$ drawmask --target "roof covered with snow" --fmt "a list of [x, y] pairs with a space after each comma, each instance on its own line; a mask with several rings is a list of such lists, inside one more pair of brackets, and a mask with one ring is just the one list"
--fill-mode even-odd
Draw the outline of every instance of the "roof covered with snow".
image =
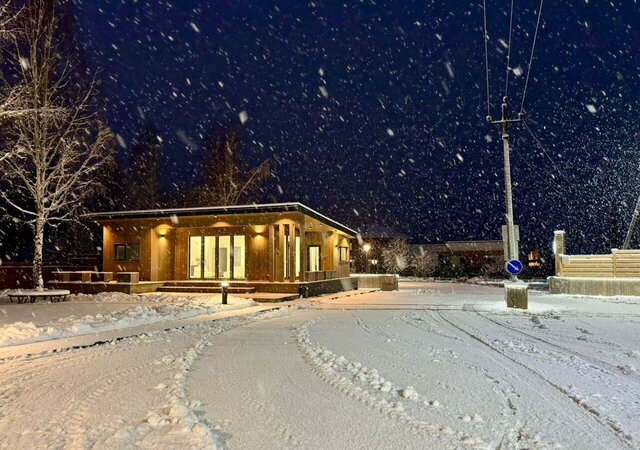
[[294, 203], [281, 203], [259, 204], [224, 206], [183, 208], [169, 208], [149, 210], [116, 211], [106, 212], [97, 212], [84, 215], [85, 218], [98, 222], [110, 220], [129, 219], [153, 219], [166, 218], [174, 216], [179, 217], [230, 215], [265, 213], [274, 213], [299, 212], [311, 217], [351, 236], [355, 236], [356, 232], [348, 227], [300, 203], [296, 202]]

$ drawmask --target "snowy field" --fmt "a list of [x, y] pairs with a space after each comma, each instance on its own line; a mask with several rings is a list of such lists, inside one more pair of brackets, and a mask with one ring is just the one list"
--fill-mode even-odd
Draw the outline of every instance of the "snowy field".
[[532, 291], [529, 311], [506, 310], [499, 288], [455, 284], [411, 282], [403, 284], [401, 292], [381, 292], [308, 302], [299, 300], [280, 310], [242, 316], [164, 332], [156, 332], [81, 349], [0, 361], [0, 448], [314, 448], [323, 449], [366, 448], [609, 449], [640, 448], [640, 298], [603, 299], [554, 296]]
[[71, 295], [68, 302], [38, 302], [34, 304], [10, 304], [8, 297], [0, 295], [0, 347], [23, 344], [74, 336], [92, 334], [112, 330], [179, 319], [257, 305], [253, 300], [229, 296], [227, 305], [221, 305], [221, 295], [158, 294], [131, 295], [118, 293], [104, 293], [96, 295]]

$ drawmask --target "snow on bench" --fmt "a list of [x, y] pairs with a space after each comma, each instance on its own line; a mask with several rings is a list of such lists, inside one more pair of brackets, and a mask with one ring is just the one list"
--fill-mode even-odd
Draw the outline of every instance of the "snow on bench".
[[29, 302], [34, 304], [36, 299], [41, 299], [48, 300], [53, 302], [66, 301], [69, 294], [70, 296], [70, 290], [44, 290], [40, 291], [36, 290], [16, 289], [18, 290], [10, 290], [6, 292], [13, 304], [14, 298], [19, 304]]

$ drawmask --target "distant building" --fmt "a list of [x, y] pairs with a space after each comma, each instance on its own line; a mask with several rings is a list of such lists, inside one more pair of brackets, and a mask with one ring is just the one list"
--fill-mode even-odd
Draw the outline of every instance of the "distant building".
[[442, 244], [415, 244], [410, 246], [412, 252], [427, 252], [437, 254], [441, 263], [449, 264], [453, 266], [464, 267], [471, 270], [481, 270], [490, 264], [501, 263], [503, 260], [503, 242], [500, 240], [478, 240], [476, 241], [448, 241]]
[[352, 248], [352, 268], [355, 273], [384, 273], [385, 269], [382, 266], [382, 251], [387, 244], [394, 239], [400, 238], [408, 240], [408, 237], [382, 224], [366, 224], [363, 228], [359, 229], [357, 235], [357, 242], [354, 242]]

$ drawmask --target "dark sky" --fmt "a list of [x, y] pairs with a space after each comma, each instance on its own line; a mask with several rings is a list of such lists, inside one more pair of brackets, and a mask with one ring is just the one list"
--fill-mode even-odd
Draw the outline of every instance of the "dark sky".
[[[277, 177], [270, 186], [269, 201], [301, 201], [355, 228], [365, 223], [380, 223], [421, 241], [499, 237], [499, 227], [504, 221], [502, 153], [498, 130], [487, 125], [481, 1], [250, 1], [84, 1], [75, 1], [77, 35], [91, 67], [102, 69], [109, 124], [127, 145], [150, 119], [158, 126], [167, 156], [165, 171], [167, 184], [186, 180], [200, 159], [201, 136], [217, 125], [240, 125], [239, 113], [245, 111], [249, 119], [243, 126], [246, 157], [254, 162], [271, 156]], [[619, 235], [623, 234], [640, 189], [638, 147], [640, 91], [640, 4], [635, 0], [615, 1], [579, 0], [568, 2], [546, 1], [526, 100], [527, 124], [512, 129], [516, 220], [521, 226], [523, 240], [547, 246], [555, 229], [567, 229], [570, 252], [603, 250], [610, 236], [612, 203], [619, 205]], [[519, 110], [539, 0], [516, 1], [509, 92], [514, 108]], [[489, 1], [490, 73], [493, 113], [496, 117], [504, 86], [508, 29], [508, 0]]]

